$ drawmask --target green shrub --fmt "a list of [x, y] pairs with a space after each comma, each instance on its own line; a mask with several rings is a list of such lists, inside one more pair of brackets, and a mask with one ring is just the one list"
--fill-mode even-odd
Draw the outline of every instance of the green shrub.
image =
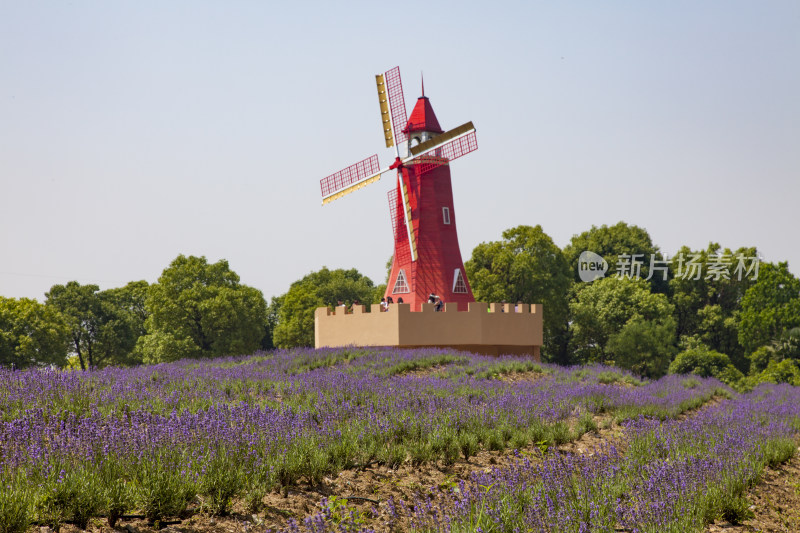
[[210, 499], [208, 507], [212, 515], [224, 515], [229, 512], [231, 500], [239, 495], [243, 484], [244, 476], [237, 464], [229, 458], [225, 450], [220, 449], [206, 462], [205, 471], [199, 482], [199, 491], [201, 495], [206, 496]]
[[449, 466], [454, 464], [458, 458], [460, 450], [460, 446], [457, 439], [453, 438], [448, 440], [442, 453], [443, 461], [445, 465]]
[[479, 449], [479, 444], [477, 436], [471, 433], [464, 432], [459, 437], [459, 446], [464, 459], [468, 461], [470, 457], [475, 455]]
[[556, 445], [561, 445], [573, 440], [573, 436], [566, 422], [560, 421], [553, 424], [549, 429], [549, 440], [553, 442]]
[[738, 525], [749, 519], [754, 517], [754, 513], [750, 509], [750, 502], [742, 495], [725, 498], [722, 500], [721, 517], [725, 520], [734, 525]]
[[549, 440], [550, 433], [549, 429], [542, 420], [537, 418], [531, 421], [527, 429], [530, 439], [534, 443], [538, 443]]
[[757, 379], [758, 383], [787, 383], [793, 385], [800, 385], [800, 370], [794, 360], [787, 359], [779, 362], [770, 361], [766, 369], [758, 375]]
[[761, 346], [752, 352], [748, 357], [750, 361], [750, 374], [757, 374], [763, 372], [767, 367], [771, 361], [775, 361], [775, 350], [769, 346]]
[[770, 466], [773, 467], [786, 462], [794, 456], [797, 448], [793, 440], [788, 438], [778, 438], [767, 441], [764, 448], [765, 459]]
[[501, 451], [501, 452], [505, 450], [505, 440], [502, 432], [499, 428], [489, 432], [487, 446], [489, 450], [496, 451]]
[[597, 374], [597, 381], [601, 384], [611, 384], [616, 382], [621, 381], [621, 377], [619, 373], [608, 371], [604, 371]]
[[179, 516], [197, 493], [194, 484], [183, 478], [179, 465], [171, 461], [158, 460], [142, 463], [136, 473], [136, 494], [139, 505], [148, 520], [152, 522], [160, 521], [165, 517]]
[[528, 432], [524, 429], [520, 429], [513, 432], [513, 433], [509, 442], [512, 449], [521, 449], [527, 447], [530, 441]]
[[718, 377], [731, 363], [730, 358], [726, 355], [710, 349], [704, 345], [702, 344], [689, 348], [678, 354], [669, 366], [669, 374], [692, 374], [704, 377]]
[[432, 460], [434, 453], [430, 444], [427, 440], [416, 440], [411, 443], [408, 448], [409, 455], [411, 456], [411, 461], [414, 466], [418, 466]]
[[724, 383], [734, 387], [738, 383], [745, 378], [744, 374], [732, 364], [729, 364], [722, 370], [713, 377], [715, 377]]
[[405, 460], [407, 455], [405, 447], [403, 445], [396, 443], [389, 443], [381, 449], [378, 454], [378, 461], [392, 469], [394, 469], [401, 465]]
[[117, 521], [130, 507], [132, 497], [130, 489], [127, 483], [121, 479], [116, 479], [105, 484], [105, 492], [107, 516], [108, 523], [111, 528], [114, 528]]
[[28, 529], [31, 519], [31, 509], [32, 501], [31, 494], [24, 488], [27, 483], [27, 479], [17, 479], [13, 480], [0, 480], [0, 533], [22, 533]]
[[96, 473], [85, 470], [78, 470], [64, 473], [62, 477], [47, 484], [38, 506], [41, 520], [53, 530], [57, 530], [63, 522], [70, 521], [82, 529], [86, 529], [89, 519], [98, 514], [104, 506], [104, 494], [102, 490], [100, 481]]
[[595, 421], [594, 421], [592, 413], [588, 412], [583, 412], [580, 416], [576, 425], [576, 429], [575, 430], [576, 436], [579, 436], [589, 432], [593, 432], [597, 431], [598, 427]]

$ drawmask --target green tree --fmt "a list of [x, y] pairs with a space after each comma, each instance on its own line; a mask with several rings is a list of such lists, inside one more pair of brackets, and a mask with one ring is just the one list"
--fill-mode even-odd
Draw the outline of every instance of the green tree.
[[280, 314], [280, 309], [283, 302], [283, 296], [272, 297], [267, 308], [265, 330], [265, 334], [261, 342], [261, 349], [266, 350], [271, 350], [275, 348], [274, 339], [274, 331], [277, 326]]
[[140, 335], [147, 333], [144, 325], [148, 315], [146, 308], [146, 300], [148, 293], [149, 285], [147, 281], [142, 280], [130, 282], [123, 287], [108, 289], [100, 294], [115, 307], [130, 314], [135, 322], [136, 328]]
[[[669, 290], [675, 310], [678, 335], [704, 335], [704, 340], [711, 348], [732, 355], [735, 364], [740, 364], [744, 351], [738, 342], [738, 320], [735, 315], [739, 311], [743, 295], [752, 283], [753, 272], [748, 273], [746, 269], [753, 266], [751, 259], [758, 256], [755, 248], [742, 248], [732, 251], [712, 242], [705, 250], [693, 251], [684, 245], [671, 260], [670, 271], [673, 275], [669, 282]], [[738, 271], [741, 262], [745, 270]]]
[[133, 281], [123, 287], [110, 289], [97, 293], [104, 309], [104, 319], [100, 332], [97, 349], [110, 364], [130, 365], [142, 362], [141, 354], [136, 351], [137, 340], [146, 334], [145, 323], [147, 316], [145, 302], [149, 285], [146, 281]]
[[69, 347], [69, 330], [65, 320], [57, 310], [28, 298], [17, 299], [0, 297], [0, 367], [11, 366], [18, 368], [40, 365], [52, 365], [63, 366], [66, 362], [66, 358]]
[[145, 323], [147, 334], [139, 338], [136, 350], [142, 353], [145, 364], [172, 361], [188, 357], [196, 358], [251, 353], [259, 348], [264, 337], [267, 320], [267, 305], [260, 291], [240, 283], [239, 276], [229, 268], [228, 261], [222, 260], [210, 265], [205, 257], [179, 255], [162, 273], [157, 283], [149, 287], [145, 305], [148, 316]]
[[748, 353], [759, 347], [780, 339], [788, 330], [800, 326], [800, 280], [790, 273], [786, 261], [776, 265], [765, 263], [760, 266], [758, 278], [747, 290], [742, 298], [738, 340]]
[[793, 359], [800, 360], [800, 327], [795, 327], [783, 333], [780, 339], [773, 344], [776, 354], [779, 360], [788, 359]]
[[[569, 304], [571, 316], [571, 348], [577, 361], [582, 363], [614, 361], [614, 354], [608, 342], [614, 337], [613, 349], [624, 350], [624, 357], [630, 354], [631, 346], [643, 343], [642, 336], [645, 331], [650, 331], [661, 339], [674, 338], [673, 308], [665, 295], [652, 293], [648, 284], [644, 280], [622, 279], [612, 276], [577, 286], [576, 294]], [[623, 332], [626, 326], [640, 321], [639, 325], [631, 325], [628, 331]], [[637, 364], [629, 360], [627, 364], [632, 368]], [[653, 368], [657, 368], [659, 364], [654, 364]]]
[[100, 291], [98, 286], [93, 284], [82, 285], [74, 280], [64, 285], [54, 285], [46, 295], [47, 304], [60, 311], [65, 317], [70, 330], [72, 352], [77, 355], [82, 370], [98, 368], [110, 365], [125, 365], [140, 362], [140, 358], [134, 353], [137, 340], [144, 332], [143, 326], [145, 313], [143, 309], [147, 285], [145, 281], [132, 282], [124, 287]]
[[720, 304], [707, 305], [698, 311], [697, 315], [699, 320], [697, 327], [697, 336], [702, 343], [712, 349], [727, 355], [737, 369], [743, 372], [748, 372], [749, 362], [744, 354], [744, 350], [738, 340], [739, 313], [738, 309], [727, 315]]
[[756, 375], [766, 369], [770, 362], [778, 362], [773, 346], [761, 346], [750, 353], [747, 357], [750, 363], [749, 372], [752, 375]]
[[101, 332], [101, 327], [105, 320], [105, 311], [98, 293], [99, 287], [93, 284], [82, 285], [76, 281], [71, 281], [64, 285], [54, 285], [46, 295], [46, 304], [59, 311], [64, 317], [70, 330], [71, 348], [77, 356], [82, 370], [93, 369], [101, 365], [105, 362], [96, 349]]
[[[565, 247], [564, 252], [572, 276], [576, 282], [580, 282], [578, 271], [578, 260], [581, 253], [585, 251], [591, 251], [603, 257], [608, 264], [608, 270], [606, 277], [617, 272], [620, 256], [628, 256], [632, 262], [635, 255], [636, 261], [641, 263], [640, 277], [645, 280], [649, 275], [651, 259], [662, 260], [658, 247], [654, 245], [647, 231], [642, 228], [621, 221], [612, 226], [603, 225], [599, 227], [594, 226], [589, 230], [578, 235], [574, 235], [569, 244]], [[662, 271], [655, 271], [650, 280], [652, 288], [657, 292], [666, 292], [667, 282]]]
[[616, 365], [630, 370], [640, 375], [650, 378], [659, 378], [666, 373], [675, 350], [673, 346], [675, 334], [675, 327], [674, 320], [668, 316], [661, 321], [636, 318], [628, 321], [618, 333], [610, 335], [606, 351], [611, 354]]
[[288, 292], [282, 296], [278, 319], [274, 332], [273, 340], [276, 347], [314, 346], [314, 312], [317, 307], [335, 306], [338, 300], [350, 304], [356, 299], [364, 303], [374, 301], [375, 287], [369, 278], [360, 274], [356, 269], [344, 270], [340, 269], [332, 270], [324, 267], [320, 270], [309, 274], [292, 284]]
[[509, 302], [542, 303], [544, 310], [544, 338], [543, 355], [548, 360], [563, 363], [567, 362], [568, 296], [572, 282], [566, 261], [561, 251], [547, 234], [538, 226], [519, 226], [502, 232], [503, 240], [479, 244], [473, 251], [471, 258], [464, 264], [476, 300], [487, 302]]

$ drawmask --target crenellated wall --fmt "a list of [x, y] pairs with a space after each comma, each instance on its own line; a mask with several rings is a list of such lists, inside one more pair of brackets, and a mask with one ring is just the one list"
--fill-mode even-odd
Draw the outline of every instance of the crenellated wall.
[[366, 346], [428, 347], [449, 347], [474, 352], [494, 355], [505, 354], [528, 354], [539, 360], [543, 337], [542, 320], [543, 310], [541, 304], [489, 304], [481, 302], [468, 303], [468, 310], [459, 312], [455, 303], [447, 303], [443, 312], [435, 312], [432, 304], [422, 304], [421, 312], [411, 312], [409, 304], [394, 304], [387, 312], [380, 312], [380, 304], [372, 304], [370, 313], [365, 312], [364, 306], [354, 306], [353, 313], [345, 313], [345, 307], [339, 307], [334, 311], [324, 307], [315, 310], [315, 347]]

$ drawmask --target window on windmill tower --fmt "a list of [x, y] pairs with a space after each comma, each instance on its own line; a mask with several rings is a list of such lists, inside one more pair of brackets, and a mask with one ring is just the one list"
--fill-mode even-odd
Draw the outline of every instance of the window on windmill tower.
[[460, 269], [455, 269], [454, 274], [454, 279], [452, 293], [467, 293], [467, 289], [465, 281]]
[[410, 291], [408, 284], [406, 280], [405, 271], [402, 269], [400, 269], [394, 286], [392, 292], [393, 294], [404, 293], [409, 293]]
[[450, 212], [448, 207], [444, 207], [442, 208], [443, 216], [443, 223], [447, 225], [451, 224], [450, 223]]

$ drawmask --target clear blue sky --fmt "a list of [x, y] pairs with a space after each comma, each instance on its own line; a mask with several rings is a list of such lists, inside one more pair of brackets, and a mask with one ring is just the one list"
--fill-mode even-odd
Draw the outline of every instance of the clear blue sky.
[[362, 2], [346, 4], [331, 2], [2, 2], [0, 12], [0, 296], [42, 298], [52, 284], [75, 280], [108, 288], [141, 278], [153, 282], [179, 253], [226, 259], [244, 281], [269, 297], [284, 293], [293, 281], [322, 266], [358, 269], [380, 284], [393, 246], [386, 193], [394, 184], [390, 177], [322, 208], [318, 180], [377, 151], [384, 165], [392, 160], [382, 141], [373, 75], [400, 65], [409, 111], [419, 93], [419, 72], [424, 71], [426, 92], [445, 130], [472, 119], [478, 130], [479, 150], [451, 165], [461, 252], [466, 260], [477, 243], [499, 239], [503, 230], [520, 224], [541, 225], [560, 247], [591, 226], [625, 221], [646, 228], [664, 253], [673, 254], [684, 244], [698, 250], [714, 240], [726, 247], [757, 246], [766, 261], [788, 260], [793, 273], [800, 274], [800, 1], [550, 2]]

